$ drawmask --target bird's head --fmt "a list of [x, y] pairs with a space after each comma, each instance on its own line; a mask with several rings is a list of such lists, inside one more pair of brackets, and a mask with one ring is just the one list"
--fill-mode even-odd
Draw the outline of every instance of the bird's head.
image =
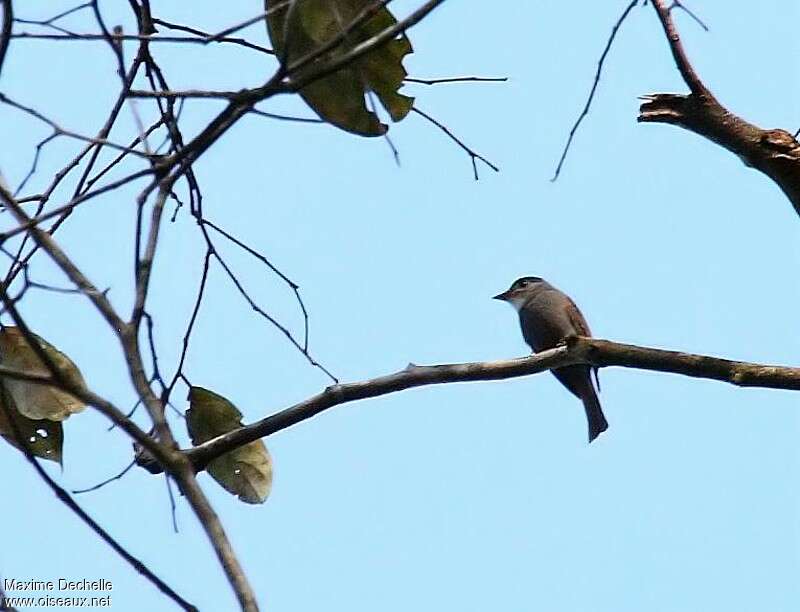
[[493, 297], [495, 299], [505, 301], [511, 304], [515, 309], [519, 310], [536, 290], [547, 284], [542, 278], [534, 276], [528, 276], [517, 279], [508, 290]]

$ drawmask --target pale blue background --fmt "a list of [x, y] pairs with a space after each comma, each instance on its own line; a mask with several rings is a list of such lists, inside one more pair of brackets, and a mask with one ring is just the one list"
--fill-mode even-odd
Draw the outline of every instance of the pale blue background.
[[[390, 131], [403, 163], [398, 169], [385, 142], [358, 138], [324, 125], [298, 125], [247, 117], [196, 165], [208, 217], [264, 252], [301, 286], [311, 314], [313, 353], [347, 382], [389, 373], [408, 364], [500, 359], [526, 354], [513, 311], [489, 298], [522, 274], [541, 274], [576, 298], [598, 337], [753, 361], [798, 363], [800, 219], [774, 184], [727, 152], [675, 127], [637, 124], [638, 94], [685, 91], [651, 6], [635, 9], [611, 53], [595, 107], [578, 135], [560, 182], [548, 182], [569, 128], [584, 102], [599, 53], [625, 2], [487, 2], [448, 2], [411, 34], [416, 53], [406, 61], [412, 76], [507, 75], [509, 83], [410, 86], [418, 104], [503, 169], [473, 182], [468, 158], [439, 131], [413, 115]], [[797, 395], [615, 368], [601, 373], [609, 431], [588, 447], [583, 411], [549, 374], [506, 382], [436, 386], [340, 407], [267, 439], [277, 472], [272, 496], [264, 506], [244, 506], [201, 475], [266, 610], [546, 610], [551, 612], [794, 611], [800, 609], [800, 426]], [[781, 0], [736, 5], [717, 0], [690, 4], [712, 27], [706, 34], [683, 13], [676, 18], [696, 68], [724, 104], [763, 127], [799, 127], [797, 6]], [[133, 571], [56, 500], [16, 451], [0, 446], [3, 480], [0, 570], [6, 577], [111, 579], [115, 610], [172, 610], [173, 605]], [[251, 421], [302, 400], [328, 384], [276, 331], [250, 311], [217, 268], [192, 346], [187, 372], [193, 382], [227, 395]], [[181, 594], [204, 610], [234, 610], [235, 600], [187, 504], [178, 502], [179, 535], [173, 534], [165, 482], [138, 469], [121, 481], [78, 499], [90, 513]], [[16, 40], [0, 82], [1, 91], [84, 133], [95, 133], [117, 89], [115, 65], [103, 43], [50, 43]], [[95, 389], [126, 408], [133, 396], [112, 337], [83, 298], [39, 293], [27, 297], [23, 310], [36, 330], [73, 357]], [[130, 306], [133, 187], [82, 207], [57, 237], [126, 314]], [[162, 367], [171, 372], [199, 277], [203, 247], [187, 211], [163, 231], [152, 295]], [[231, 47], [152, 46], [173, 87], [234, 88], [260, 84], [273, 67], [267, 57]], [[64, 472], [47, 468], [67, 489], [92, 485], [124, 466], [131, 456], [127, 439], [90, 410], [68, 422]], [[12, 184], [19, 182], [46, 127], [2, 106], [0, 167]], [[245, 255], [224, 249], [258, 301], [299, 334], [302, 322], [287, 287]], [[213, 31], [256, 14], [259, 1], [217, 3], [155, 2], [156, 14]], [[183, 129], [191, 136], [222, 104], [194, 101], [184, 110]], [[41, 167], [52, 169], [78, 148], [66, 140], [46, 148]], [[50, 16], [65, 2], [17, 2], [20, 17]], [[108, 22], [131, 28], [126, 3], [103, 3]], [[311, 116], [300, 102], [285, 97], [260, 107]], [[37, 277], [65, 282], [39, 257]], [[137, 132], [127, 109], [118, 142]], [[27, 192], [36, 192], [48, 175], [43, 171]], [[247, 30], [252, 40], [265, 42], [263, 30]], [[399, 1], [397, 15], [417, 5]]]

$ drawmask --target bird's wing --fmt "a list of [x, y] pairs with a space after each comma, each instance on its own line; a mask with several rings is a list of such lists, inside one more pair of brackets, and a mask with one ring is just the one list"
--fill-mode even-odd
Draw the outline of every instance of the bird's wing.
[[[591, 331], [584, 317], [572, 299], [566, 296], [567, 301], [565, 306], [567, 313], [569, 319], [579, 336], [591, 337]], [[600, 391], [600, 384], [598, 375], [599, 371], [597, 367], [592, 367], [591, 370], [594, 374], [597, 391]]]
[[569, 319], [578, 335], [582, 336], [591, 337], [591, 332], [589, 327], [584, 317], [572, 299], [565, 295], [566, 299], [565, 308]]

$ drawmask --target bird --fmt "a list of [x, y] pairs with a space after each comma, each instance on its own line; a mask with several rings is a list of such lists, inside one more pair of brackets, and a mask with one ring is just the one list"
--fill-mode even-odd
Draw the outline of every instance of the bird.
[[[512, 305], [518, 313], [523, 337], [534, 353], [553, 348], [565, 342], [567, 338], [575, 336], [591, 337], [591, 332], [583, 315], [570, 297], [540, 277], [534, 276], [526, 276], [515, 281], [508, 290], [493, 297]], [[585, 409], [588, 425], [588, 435], [590, 444], [601, 433], [607, 430], [608, 423], [603, 413], [591, 375], [591, 368], [587, 365], [571, 365], [553, 369], [552, 373], [572, 394], [582, 400]]]

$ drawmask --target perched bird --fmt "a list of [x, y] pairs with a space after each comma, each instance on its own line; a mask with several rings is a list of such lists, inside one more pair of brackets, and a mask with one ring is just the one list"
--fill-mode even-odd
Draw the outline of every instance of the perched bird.
[[[563, 344], [569, 336], [591, 336], [589, 326], [572, 299], [540, 277], [524, 277], [515, 281], [508, 290], [494, 297], [509, 303], [517, 310], [524, 339], [535, 353]], [[583, 401], [588, 423], [589, 443], [608, 428], [591, 376], [591, 368], [587, 365], [572, 365], [551, 370], [557, 379], [573, 394]]]

